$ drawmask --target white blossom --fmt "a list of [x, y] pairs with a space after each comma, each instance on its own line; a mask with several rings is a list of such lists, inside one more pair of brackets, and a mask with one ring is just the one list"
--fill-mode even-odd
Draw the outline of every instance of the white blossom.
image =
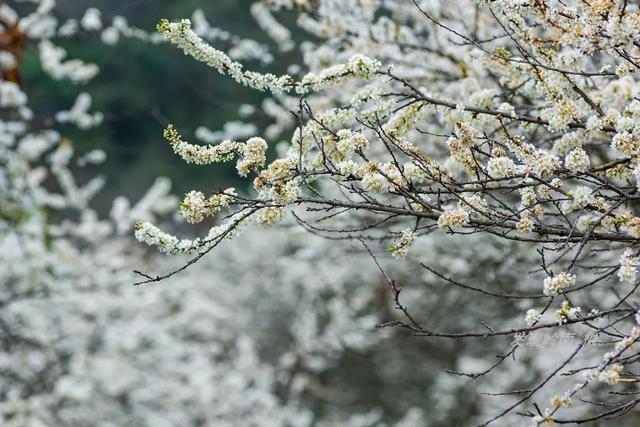
[[257, 219], [258, 223], [265, 227], [269, 227], [283, 220], [284, 216], [284, 209], [281, 207], [267, 207], [262, 209]]
[[562, 272], [552, 276], [544, 279], [544, 294], [550, 296], [556, 295], [561, 291], [570, 287], [574, 285], [576, 281], [576, 276], [573, 274]]
[[587, 153], [581, 148], [576, 148], [567, 154], [565, 161], [565, 166], [573, 173], [586, 171], [590, 165], [590, 161]]
[[16, 108], [25, 106], [27, 102], [27, 96], [20, 88], [16, 83], [8, 81], [0, 81], [0, 107], [5, 108]]
[[91, 106], [92, 100], [91, 96], [87, 93], [81, 93], [76, 99], [70, 110], [66, 111], [59, 111], [55, 116], [57, 121], [61, 123], [72, 123], [76, 125], [81, 129], [87, 129], [99, 125], [103, 119], [103, 114], [100, 112], [96, 112], [91, 114], [88, 112]]
[[638, 257], [633, 255], [633, 251], [630, 249], [626, 249], [623, 254], [620, 258], [620, 266], [618, 270], [617, 275], [620, 281], [627, 282], [634, 282], [636, 278], [637, 274], [637, 268], [640, 263]]
[[102, 29], [101, 13], [98, 9], [94, 8], [90, 8], [85, 11], [85, 13], [80, 21], [81, 25], [85, 30], [90, 31], [98, 31]]
[[493, 177], [500, 178], [511, 177], [515, 175], [517, 170], [516, 165], [511, 159], [507, 157], [502, 156], [500, 157], [493, 157], [488, 161], [487, 166], [487, 170], [489, 174]]
[[640, 151], [640, 145], [633, 135], [625, 131], [626, 132], [617, 133], [613, 138], [611, 144], [612, 148], [617, 152], [622, 155], [631, 157], [637, 155]]
[[459, 225], [466, 224], [469, 220], [469, 214], [465, 209], [459, 208], [450, 208], [444, 211], [443, 212], [438, 219], [438, 227], [451, 227]]
[[542, 317], [540, 313], [537, 310], [533, 309], [529, 309], [526, 313], [525, 322], [528, 328], [532, 326], [540, 321]]
[[399, 239], [390, 246], [389, 250], [394, 258], [404, 258], [407, 254], [410, 247], [416, 239], [415, 233], [412, 230], [409, 229], [402, 231], [400, 239]]

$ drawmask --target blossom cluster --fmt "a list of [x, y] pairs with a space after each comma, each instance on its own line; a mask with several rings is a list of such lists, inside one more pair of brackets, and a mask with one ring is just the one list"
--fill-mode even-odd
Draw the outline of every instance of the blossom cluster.
[[627, 249], [620, 258], [620, 267], [617, 273], [619, 280], [625, 282], [635, 282], [637, 274], [637, 268], [639, 264], [640, 266], [640, 261], [637, 256], [636, 257], [631, 249]]
[[[297, 84], [292, 77], [286, 74], [279, 76], [269, 73], [264, 74], [252, 71], [242, 71], [242, 64], [232, 60], [227, 54], [209, 45], [191, 29], [191, 21], [187, 19], [172, 23], [163, 18], [157, 26], [158, 31], [164, 35], [166, 41], [176, 45], [182, 49], [185, 53], [215, 69], [223, 75], [227, 74], [238, 83], [262, 91], [267, 90], [275, 94], [283, 93], [295, 87], [298, 93], [305, 93], [311, 90], [316, 91], [338, 83], [345, 78], [352, 76], [369, 79], [373, 77], [381, 66], [380, 62], [359, 54], [352, 56], [347, 63], [330, 67], [317, 74], [308, 74]], [[277, 39], [284, 38], [279, 33]], [[262, 22], [265, 19], [258, 13]]]
[[228, 207], [233, 201], [237, 195], [234, 188], [227, 188], [224, 192], [207, 197], [202, 192], [196, 191], [191, 191], [185, 195], [184, 200], [180, 206], [180, 213], [189, 223], [197, 223], [201, 222], [206, 218], [212, 216], [223, 208]]
[[565, 272], [562, 272], [552, 276], [544, 279], [544, 294], [551, 296], [556, 295], [560, 292], [572, 286], [576, 283], [576, 275]]
[[195, 145], [184, 141], [178, 132], [172, 125], [168, 125], [164, 132], [165, 138], [170, 142], [175, 153], [182, 157], [186, 162], [201, 165], [227, 161], [238, 155], [237, 167], [238, 173], [242, 176], [246, 176], [249, 171], [255, 170], [265, 164], [267, 144], [261, 137], [252, 137], [243, 143], [234, 141], [227, 140], [215, 145]]

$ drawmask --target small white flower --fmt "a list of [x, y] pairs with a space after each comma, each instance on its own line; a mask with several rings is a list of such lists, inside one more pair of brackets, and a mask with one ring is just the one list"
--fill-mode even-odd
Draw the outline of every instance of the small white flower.
[[403, 258], [407, 255], [409, 248], [413, 243], [415, 241], [416, 237], [415, 233], [410, 229], [407, 229], [402, 232], [400, 239], [392, 245], [390, 246], [389, 250], [394, 258]]
[[555, 315], [557, 321], [561, 324], [565, 323], [569, 320], [576, 320], [582, 311], [580, 307], [572, 307], [570, 303], [567, 300], [563, 301], [560, 309], [556, 311]]
[[0, 51], [0, 70], [8, 70], [13, 68], [16, 67], [17, 63], [15, 56], [9, 52], [5, 51]]
[[67, 111], [59, 111], [55, 116], [56, 120], [61, 123], [73, 123], [81, 129], [88, 129], [96, 126], [102, 123], [103, 117], [102, 112], [88, 113], [92, 103], [92, 97], [87, 93], [81, 93], [76, 99], [73, 106]]
[[383, 193], [389, 190], [389, 182], [386, 177], [381, 174], [377, 172], [370, 172], [363, 175], [361, 182], [364, 188], [370, 191], [377, 193]]
[[590, 165], [590, 161], [587, 153], [581, 148], [576, 148], [568, 153], [565, 159], [565, 165], [572, 173], [587, 171]]
[[541, 320], [542, 316], [537, 310], [533, 309], [529, 309], [526, 313], [525, 320], [527, 327], [530, 327]]
[[573, 201], [581, 206], [584, 206], [590, 203], [593, 199], [592, 191], [589, 187], [585, 186], [579, 186], [574, 190], [570, 193], [573, 199]]
[[469, 221], [469, 213], [464, 209], [459, 207], [455, 208], [450, 208], [445, 210], [440, 216], [437, 223], [439, 228], [447, 227], [451, 227], [464, 224]]
[[527, 215], [522, 215], [521, 218], [516, 225], [516, 229], [518, 232], [525, 233], [529, 233], [533, 231], [534, 223], [530, 216], [531, 215], [525, 214]]
[[101, 37], [102, 42], [110, 46], [116, 45], [119, 42], [120, 36], [119, 30], [114, 27], [110, 27], [108, 28], [107, 28], [102, 32]]
[[614, 150], [620, 154], [625, 156], [632, 157], [636, 155], [640, 152], [640, 145], [630, 132], [624, 131], [615, 135], [612, 140], [611, 146]]
[[562, 272], [552, 277], [545, 278], [544, 283], [544, 294], [550, 296], [556, 295], [560, 291], [569, 287], [575, 284], [576, 280], [576, 275], [564, 272]]
[[626, 249], [622, 256], [620, 258], [620, 267], [617, 273], [619, 280], [625, 282], [635, 282], [637, 275], [637, 268], [639, 264], [640, 266], [640, 261], [637, 256], [633, 256], [633, 251], [630, 249]]
[[20, 88], [16, 83], [8, 81], [0, 81], [0, 107], [5, 108], [16, 108], [25, 106], [27, 102], [27, 96]]
[[281, 221], [284, 217], [284, 209], [281, 207], [265, 207], [260, 213], [257, 218], [258, 223], [265, 227], [270, 227]]
[[499, 157], [494, 157], [489, 160], [487, 164], [487, 170], [490, 176], [497, 178], [511, 177], [515, 175], [517, 169], [516, 165], [513, 160], [507, 157], [501, 156]]
[[83, 28], [88, 31], [98, 31], [102, 29], [101, 13], [98, 9], [94, 8], [90, 8], [86, 10], [86, 11], [80, 22]]
[[335, 147], [342, 153], [347, 154], [353, 153], [356, 149], [365, 149], [369, 147], [369, 141], [362, 134], [357, 132], [353, 132], [347, 129], [343, 129], [337, 132], [337, 134], [339, 139]]
[[251, 138], [245, 143], [242, 156], [240, 160], [238, 160], [236, 167], [240, 176], [246, 176], [250, 170], [256, 170], [264, 165], [266, 160], [266, 152], [268, 147], [266, 141], [258, 136]]

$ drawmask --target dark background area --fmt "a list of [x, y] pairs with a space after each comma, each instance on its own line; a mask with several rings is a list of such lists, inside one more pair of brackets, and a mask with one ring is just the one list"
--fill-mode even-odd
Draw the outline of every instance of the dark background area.
[[[195, 142], [194, 131], [199, 126], [220, 130], [225, 122], [238, 119], [238, 107], [244, 103], [259, 106], [264, 95], [233, 83], [230, 79], [184, 55], [180, 50], [167, 44], [154, 45], [123, 37], [116, 46], [103, 45], [99, 40], [99, 32], [84, 37], [84, 42], [60, 43], [68, 50], [69, 58], [78, 58], [98, 64], [101, 70], [98, 76], [87, 85], [71, 85], [66, 81], [56, 82], [44, 74], [37, 59], [37, 46], [31, 46], [25, 59], [23, 81], [38, 113], [44, 115], [43, 120], [51, 117], [60, 106], [70, 107], [79, 92], [88, 91], [93, 97], [92, 109], [105, 113], [104, 124], [90, 130], [79, 130], [71, 126], [59, 127], [65, 136], [72, 140], [76, 151], [81, 153], [98, 147], [107, 153], [107, 162], [98, 167], [98, 172], [107, 176], [107, 186], [96, 201], [96, 207], [103, 212], [109, 209], [112, 199], [119, 194], [138, 199], [158, 176], [169, 176], [174, 183], [174, 193], [181, 194], [192, 189], [207, 191], [234, 185], [243, 191], [250, 183], [239, 181], [233, 163], [210, 166], [187, 165], [173, 153], [170, 146], [161, 136], [167, 122], [173, 123], [189, 141]], [[58, 0], [62, 22], [67, 18], [80, 19], [87, 7], [97, 7], [102, 11], [103, 23], [109, 26], [114, 15], [125, 16], [130, 25], [152, 32], [160, 18], [178, 19], [190, 17], [195, 9], [202, 8], [210, 24], [240, 36], [252, 38], [269, 45], [276, 59], [268, 71], [283, 72], [285, 60], [279, 61], [276, 48], [256, 25], [248, 10], [248, 2], [233, 0], [138, 0]], [[247, 63], [247, 67], [264, 71], [260, 63]], [[90, 168], [86, 177], [96, 175], [96, 168]], [[215, 46], [224, 50], [227, 46]]]

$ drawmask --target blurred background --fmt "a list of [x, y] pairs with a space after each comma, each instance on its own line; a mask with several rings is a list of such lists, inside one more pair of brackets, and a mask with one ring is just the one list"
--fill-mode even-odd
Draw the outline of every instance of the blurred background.
[[[103, 213], [108, 210], [114, 197], [120, 194], [135, 199], [141, 196], [158, 175], [172, 178], [175, 194], [181, 194], [192, 189], [212, 190], [233, 185], [243, 188], [232, 163], [209, 167], [188, 165], [174, 155], [169, 144], [162, 138], [162, 131], [168, 122], [173, 123], [187, 139], [195, 140], [194, 132], [201, 125], [214, 131], [222, 128], [224, 123], [238, 119], [238, 109], [241, 104], [260, 105], [262, 94], [233, 84], [204, 65], [185, 57], [176, 47], [123, 40], [114, 46], [108, 46], [92, 37], [83, 42], [59, 43], [68, 50], [70, 57], [79, 57], [99, 65], [101, 72], [89, 85], [93, 101], [92, 110], [103, 111], [105, 118], [102, 125], [89, 130], [78, 130], [73, 124], [64, 128], [79, 154], [99, 147], [107, 153], [107, 161], [97, 170], [108, 178], [106, 188], [99, 195], [95, 207]], [[152, 32], [160, 18], [178, 19], [190, 17], [195, 9], [202, 9], [210, 23], [240, 36], [252, 38], [269, 45], [270, 40], [256, 25], [247, 9], [250, 2], [231, 0], [200, 1], [188, 0], [58, 0], [61, 17], [79, 19], [88, 7], [97, 7], [102, 11], [105, 23], [117, 14], [126, 17], [130, 25]], [[56, 81], [45, 75], [40, 66], [37, 49], [29, 49], [23, 69], [25, 88], [31, 95], [35, 110], [50, 118], [59, 106], [71, 106], [80, 89], [62, 81]], [[280, 71], [277, 58], [269, 67], [270, 71]], [[256, 69], [265, 69], [259, 62], [246, 64]], [[261, 123], [258, 115], [253, 122]], [[95, 170], [83, 172], [94, 174]]]

